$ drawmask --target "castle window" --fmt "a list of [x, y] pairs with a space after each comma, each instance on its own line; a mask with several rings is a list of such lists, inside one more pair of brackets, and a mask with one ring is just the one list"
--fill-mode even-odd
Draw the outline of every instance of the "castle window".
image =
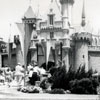
[[83, 54], [83, 58], [86, 58], [84, 56]]
[[53, 25], [54, 21], [54, 16], [53, 15], [49, 15], [49, 24], [52, 25]]
[[50, 37], [51, 39], [54, 38], [54, 32], [50, 32]]

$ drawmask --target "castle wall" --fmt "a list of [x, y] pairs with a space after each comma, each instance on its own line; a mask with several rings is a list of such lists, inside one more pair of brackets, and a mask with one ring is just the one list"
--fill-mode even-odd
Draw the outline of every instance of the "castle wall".
[[[41, 37], [46, 38], [50, 38], [50, 32], [40, 32], [42, 33], [38, 35]], [[54, 32], [54, 39], [55, 37], [58, 38], [56, 37], [60, 38], [64, 36], [65, 35], [61, 33], [63, 32]], [[51, 32], [52, 32], [52, 31], [51, 30]]]
[[90, 68], [92, 68], [95, 72], [95, 70], [99, 72], [100, 72], [100, 52], [89, 52], [89, 64]]
[[[11, 58], [11, 62], [9, 67], [12, 69], [14, 69], [17, 63], [16, 60], [16, 54], [12, 54]], [[2, 55], [2, 67], [5, 67], [3, 66], [8, 65], [8, 56], [6, 55]]]
[[70, 61], [71, 59], [71, 64], [74, 69], [75, 69], [75, 48], [73, 48], [72, 51], [72, 55]]
[[36, 50], [31, 50], [31, 61], [37, 61], [37, 54]]
[[80, 65], [81, 68], [83, 66], [84, 64], [87, 71], [88, 69], [88, 47], [87, 42], [83, 41], [85, 42], [81, 41], [77, 41], [79, 42], [76, 42], [75, 47], [75, 69], [78, 69]]
[[17, 63], [21, 63], [20, 64], [24, 65], [24, 61], [21, 49], [21, 45], [17, 45], [16, 52], [16, 57]]
[[70, 53], [69, 55], [69, 50], [63, 50], [62, 54], [63, 56], [62, 57], [65, 62], [67, 72], [70, 66], [69, 65], [70, 60], [69, 62], [69, 60], [70, 56], [69, 58]]
[[55, 32], [55, 36], [53, 37], [58, 37], [59, 38], [64, 37], [64, 33], [60, 32]]
[[50, 32], [42, 32], [42, 33], [38, 35], [41, 37], [46, 38], [50, 38]]
[[5, 67], [3, 66], [8, 65], [8, 56], [6, 55], [2, 55], [2, 67]]
[[16, 62], [16, 54], [12, 54], [11, 59], [11, 66], [10, 64], [11, 69], [14, 69], [17, 63]]

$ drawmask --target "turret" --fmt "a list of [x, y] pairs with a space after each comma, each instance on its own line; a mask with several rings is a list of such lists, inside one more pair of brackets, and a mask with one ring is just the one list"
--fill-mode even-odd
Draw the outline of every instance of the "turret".
[[92, 34], [88, 32], [87, 33], [85, 29], [86, 25], [85, 27], [86, 23], [85, 18], [84, 1], [83, 2], [82, 16], [81, 27], [81, 32], [76, 33], [73, 35], [73, 39], [75, 43], [75, 69], [79, 69], [77, 68], [85, 66], [85, 70], [88, 71], [89, 67], [88, 66], [88, 46], [90, 43], [92, 38]]
[[74, 34], [73, 38], [75, 43], [75, 69], [78, 69], [80, 67], [85, 66], [86, 71], [88, 71], [88, 46], [90, 43], [92, 38], [92, 34], [84, 32], [80, 32], [82, 33], [78, 33]]
[[73, 26], [73, 8], [74, 0], [68, 0], [69, 3], [68, 12], [69, 10], [68, 14], [70, 26]]
[[[65, 57], [64, 58], [66, 65], [67, 69], [66, 67], [67, 71], [69, 67], [69, 55], [70, 41], [70, 35], [69, 37], [71, 22], [70, 24], [69, 18], [71, 21], [71, 15], [72, 17], [71, 12], [72, 14], [71, 8], [72, 10], [71, 6], [73, 5], [74, 1], [75, 0], [60, 0], [61, 6], [62, 20], [62, 28], [65, 40], [64, 43], [63, 48]], [[69, 8], [70, 8], [70, 9], [69, 10]]]
[[[20, 37], [19, 40], [20, 38], [20, 42], [21, 43], [17, 44], [17, 49], [16, 53], [17, 57], [17, 62], [19, 62], [26, 65], [27, 63], [27, 58], [28, 50], [30, 45], [31, 37], [33, 30], [36, 30], [36, 17], [33, 11], [31, 6], [29, 6], [29, 7], [25, 14], [24, 13], [24, 17], [22, 19], [22, 23], [18, 23], [20, 24], [17, 23], [17, 25], [20, 32], [21, 33], [19, 37]], [[20, 60], [24, 59], [24, 61], [23, 62]], [[21, 58], [23, 59], [20, 59]]]
[[73, 9], [74, 0], [60, 0], [61, 6], [61, 10], [63, 23], [63, 28], [67, 28], [68, 30], [69, 26], [72, 26], [72, 21], [73, 17], [72, 19], [73, 15], [72, 16], [73, 11], [72, 13]]
[[66, 29], [66, 33], [69, 33], [69, 26], [68, 22], [69, 24], [68, 19], [68, 0], [60, 0], [61, 6], [62, 19], [62, 24], [63, 22], [62, 27], [65, 31]]

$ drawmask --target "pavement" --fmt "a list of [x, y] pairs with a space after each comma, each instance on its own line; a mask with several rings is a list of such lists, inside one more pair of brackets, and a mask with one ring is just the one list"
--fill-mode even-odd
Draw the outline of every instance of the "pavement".
[[98, 95], [83, 95], [69, 94], [54, 94], [40, 93], [23, 93], [19, 91], [17, 91], [17, 87], [9, 87], [5, 85], [0, 85], [0, 100], [100, 100], [100, 96]]

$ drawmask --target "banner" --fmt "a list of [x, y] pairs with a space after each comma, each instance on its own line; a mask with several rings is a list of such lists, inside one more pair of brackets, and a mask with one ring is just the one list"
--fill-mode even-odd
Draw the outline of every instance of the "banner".
[[19, 37], [20, 41], [19, 39], [21, 46], [21, 47], [23, 58], [24, 60], [24, 37], [25, 33], [24, 28], [24, 24], [22, 23], [16, 23], [20, 33], [19, 32]]
[[11, 39], [11, 35], [10, 33], [8, 40], [7, 46], [8, 58], [8, 64], [10, 68], [11, 58], [11, 44], [10, 46]]
[[46, 41], [46, 64], [48, 64], [49, 57], [51, 48], [51, 45], [50, 41]]
[[24, 62], [24, 64], [28, 63], [26, 62], [27, 58], [26, 59], [28, 51], [30, 42], [31, 42], [31, 38], [33, 29], [33, 24], [21, 23], [16, 23], [19, 30], [20, 30], [19, 39], [20, 37], [21, 48], [23, 56]]

